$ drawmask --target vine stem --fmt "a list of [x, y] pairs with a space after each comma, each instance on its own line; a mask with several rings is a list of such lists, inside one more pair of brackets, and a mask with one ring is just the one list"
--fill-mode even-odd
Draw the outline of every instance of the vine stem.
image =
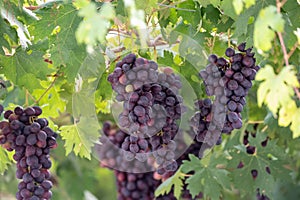
[[[282, 34], [281, 32], [277, 32], [278, 37], [282, 48], [284, 59], [284, 61], [286, 66], [289, 66], [289, 57], [292, 56], [288, 54], [287, 51], [283, 38]], [[280, 15], [281, 11], [281, 7], [286, 3], [286, 0], [281, 1], [277, 0], [276, 1], [277, 11]], [[300, 100], [300, 93], [297, 87], [293, 87], [293, 89], [295, 93], [299, 100]]]
[[289, 53], [288, 54], [288, 59], [291, 57], [299, 45], [298, 41], [296, 41], [296, 43], [294, 45], [291, 49]]
[[55, 73], [53, 81], [51, 83], [41, 96], [35, 101], [35, 104], [38, 104], [40, 101], [47, 93], [54, 85], [56, 81], [59, 76], [60, 75], [56, 74]]

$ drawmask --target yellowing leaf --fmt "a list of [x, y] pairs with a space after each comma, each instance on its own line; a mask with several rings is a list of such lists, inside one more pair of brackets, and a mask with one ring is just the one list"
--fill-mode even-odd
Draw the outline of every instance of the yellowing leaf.
[[110, 20], [114, 18], [115, 14], [115, 13], [114, 9], [110, 3], [104, 3], [99, 13], [98, 14], [96, 6], [94, 3], [90, 3], [79, 11], [79, 15], [85, 18], [80, 24], [76, 32], [76, 37], [78, 42], [80, 43], [84, 43], [90, 46], [91, 46], [95, 45], [97, 41], [102, 42], [105, 40], [105, 37], [108, 29], [110, 25]]
[[255, 0], [233, 0], [232, 3], [236, 13], [238, 15], [243, 11], [244, 3], [245, 5], [245, 6], [247, 9], [253, 5], [255, 5]]
[[298, 108], [294, 114], [292, 123], [290, 128], [293, 132], [293, 138], [296, 138], [300, 136], [300, 108]]
[[281, 72], [277, 75], [275, 74], [273, 69], [271, 65], [267, 65], [259, 71], [256, 77], [256, 80], [263, 81], [260, 85], [257, 91], [258, 101], [258, 106], [262, 106], [263, 103], [267, 105], [273, 114], [275, 115], [280, 107], [283, 107], [292, 101], [291, 97], [294, 95], [293, 87], [299, 86], [296, 76], [294, 69], [293, 71], [293, 66], [287, 66], [283, 68]]
[[281, 126], [287, 127], [292, 121], [297, 110], [297, 106], [295, 102], [293, 100], [289, 102], [279, 110], [279, 115], [278, 124]]
[[244, 0], [245, 6], [247, 8], [252, 7], [250, 6], [255, 5], [255, 0]]
[[233, 0], [232, 4], [233, 2], [233, 6], [235, 10], [235, 11], [237, 14], [238, 16], [243, 10], [243, 0]]
[[277, 12], [276, 7], [272, 5], [269, 6], [261, 10], [257, 19], [254, 26], [254, 46], [261, 51], [267, 51], [271, 49], [272, 48], [272, 44], [271, 43], [275, 36], [275, 32], [273, 31], [279, 32], [283, 32], [284, 28], [284, 21], [281, 14]]

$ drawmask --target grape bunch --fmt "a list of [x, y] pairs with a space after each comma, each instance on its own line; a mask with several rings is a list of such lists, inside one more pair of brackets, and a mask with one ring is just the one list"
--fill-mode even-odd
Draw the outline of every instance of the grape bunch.
[[[183, 109], [182, 102], [182, 98], [178, 93], [182, 86], [179, 76], [175, 75], [172, 69], [167, 67], [163, 68], [159, 71], [156, 63], [142, 58], [138, 58], [133, 54], [129, 54], [122, 59], [116, 66], [113, 72], [108, 77], [108, 81], [112, 84], [112, 88], [117, 94], [116, 100], [123, 103], [123, 109], [118, 119], [120, 127], [129, 134], [122, 142], [121, 147], [124, 151], [124, 157], [130, 161], [134, 159], [145, 162], [150, 153], [155, 159], [160, 172], [172, 170], [176, 170], [177, 167], [174, 153], [163, 152], [166, 148], [173, 140], [178, 130], [177, 122], [181, 117]], [[160, 150], [160, 154], [154, 152]], [[162, 156], [164, 154], [169, 156]]]
[[160, 182], [154, 179], [153, 178], [153, 172], [136, 174], [137, 173], [129, 173], [117, 171], [115, 171], [115, 173], [117, 180], [118, 197], [116, 198], [119, 200], [128, 200], [126, 199], [139, 200], [141, 199], [146, 200], [151, 200], [155, 199], [154, 193], [156, 188], [159, 186]]
[[210, 146], [212, 146], [216, 144], [220, 144], [222, 140], [221, 135], [221, 126], [222, 122], [220, 114], [217, 115], [212, 112], [214, 106], [213, 105], [211, 100], [206, 98], [206, 99], [202, 100], [202, 99], [196, 101], [195, 104], [198, 110], [191, 119], [190, 122], [191, 127], [195, 134], [196, 134], [196, 138], [195, 138], [197, 142], [204, 143]]
[[[219, 58], [214, 54], [209, 56], [209, 62], [210, 62], [204, 70], [200, 71], [199, 75], [204, 81], [206, 88], [207, 95], [216, 97], [215, 105], [218, 107], [226, 106], [225, 115], [226, 113], [226, 121], [223, 128], [222, 133], [230, 133], [234, 129], [240, 129], [242, 126], [242, 118], [241, 114], [243, 107], [246, 103], [245, 97], [252, 86], [252, 82], [255, 78], [255, 76], [260, 67], [255, 64], [256, 60], [252, 51], [252, 48], [246, 48], [246, 43], [242, 43], [237, 47], [239, 51], [236, 51], [232, 48], [227, 48], [225, 54], [230, 60], [220, 57]], [[219, 110], [223, 111], [223, 108]]]
[[158, 78], [158, 74], [157, 70], [158, 68], [157, 64], [153, 61], [149, 61], [145, 59], [141, 58], [136, 58], [135, 54], [129, 54], [123, 58], [122, 61], [118, 62], [113, 72], [108, 76], [108, 80], [111, 84], [114, 91], [117, 93], [116, 100], [120, 101], [128, 100], [128, 96], [133, 90], [137, 90], [142, 86], [146, 84], [153, 83], [157, 82]]
[[52, 188], [52, 183], [50, 180], [50, 169], [52, 165], [50, 158], [50, 149], [57, 147], [56, 139], [57, 135], [52, 129], [48, 127], [48, 121], [44, 118], [37, 118], [42, 114], [42, 109], [36, 106], [24, 108], [19, 106], [12, 110], [8, 110], [4, 112], [4, 117], [7, 121], [4, 120], [0, 122], [0, 144], [9, 151], [15, 151], [13, 158], [17, 163], [16, 177], [23, 180], [18, 185], [18, 191], [16, 195], [17, 200], [23, 200], [27, 199], [34, 200], [46, 200], [51, 199], [53, 193], [49, 190]]
[[129, 100], [125, 100], [123, 106], [123, 111], [119, 117], [119, 123], [122, 128], [127, 128], [129, 133], [135, 133], [145, 135], [144, 137], [150, 137], [154, 134], [158, 132], [162, 129], [164, 125], [168, 124], [176, 120], [180, 119], [181, 115], [182, 104], [182, 98], [177, 94], [179, 89], [181, 85], [177, 84], [172, 87], [172, 84], [175, 84], [179, 78], [172, 71], [170, 74], [166, 74], [171, 70], [168, 68], [163, 72], [158, 74], [158, 81], [154, 83], [146, 84], [143, 85], [139, 88], [127, 94]]
[[[118, 200], [139, 199], [176, 200], [172, 191], [168, 194], [160, 196], [155, 198], [154, 196], [156, 188], [164, 181], [176, 173], [173, 171], [168, 171], [160, 175], [158, 172], [134, 173], [138, 170], [130, 170], [133, 172], [126, 172], [120, 171], [129, 168], [135, 168], [139, 166], [133, 165], [128, 165], [128, 161], [125, 159], [121, 161], [123, 157], [117, 154], [115, 150], [110, 146], [104, 145], [104, 148], [97, 149], [98, 154], [100, 154], [101, 166], [109, 168], [113, 170], [116, 176], [118, 195]], [[195, 140], [192, 145], [188, 147], [184, 140], [187, 135], [183, 135], [183, 131], [179, 131], [179, 136], [173, 141], [169, 142], [167, 146], [161, 146], [160, 148], [164, 147], [165, 149], [160, 149], [155, 153], [162, 155], [162, 163], [164, 160], [163, 156], [165, 156], [172, 151], [180, 149], [179, 151], [184, 151], [184, 154], [179, 157], [176, 161], [176, 165], [181, 165], [183, 160], [188, 159], [188, 155], [191, 154], [198, 155], [198, 154], [202, 146], [203, 149], [203, 144], [198, 142]], [[104, 122], [102, 130], [104, 134], [100, 137], [100, 142], [106, 144], [110, 141], [117, 149], [122, 146], [122, 142], [126, 137], [130, 137], [116, 126], [109, 122]], [[185, 186], [182, 195], [183, 199], [192, 199], [192, 198]], [[114, 167], [117, 162], [121, 162], [124, 166], [120, 168], [116, 169], [112, 169], [111, 165]], [[151, 164], [154, 162], [150, 162], [150, 156], [147, 161]], [[201, 192], [197, 197], [201, 198]], [[192, 136], [191, 132], [188, 136]], [[157, 159], [156, 162], [160, 162]]]

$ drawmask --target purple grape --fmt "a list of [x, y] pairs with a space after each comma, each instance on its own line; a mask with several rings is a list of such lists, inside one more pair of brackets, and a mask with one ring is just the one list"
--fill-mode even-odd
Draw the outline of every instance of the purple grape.
[[227, 48], [225, 52], [225, 54], [227, 57], [231, 57], [234, 56], [235, 52], [234, 49], [230, 48]]
[[37, 142], [37, 138], [35, 134], [31, 134], [27, 136], [26, 143], [29, 145], [35, 145]]
[[239, 85], [238, 84], [235, 80], [230, 80], [227, 84], [228, 89], [230, 90], [234, 90], [238, 89]]
[[238, 50], [242, 52], [245, 52], [246, 43], [244, 42], [238, 45]]
[[11, 114], [12, 116], [13, 112], [14, 111], [8, 110], [4, 112], [4, 118], [7, 119], [10, 117]]
[[217, 57], [217, 56], [213, 54], [209, 56], [208, 61], [211, 63], [216, 63], [218, 58]]

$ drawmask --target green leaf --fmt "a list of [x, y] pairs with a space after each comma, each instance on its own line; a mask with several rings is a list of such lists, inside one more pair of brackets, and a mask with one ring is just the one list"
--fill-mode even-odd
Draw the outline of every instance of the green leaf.
[[40, 84], [38, 80], [47, 80], [47, 75], [51, 74], [52, 70], [47, 67], [47, 63], [44, 61], [42, 52], [35, 51], [31, 52], [30, 51], [26, 52], [19, 48], [14, 55], [9, 57], [0, 55], [0, 73], [4, 74], [7, 78], [15, 84], [21, 87], [24, 87], [31, 91], [35, 88], [41, 88]]
[[0, 146], [0, 174], [3, 175], [4, 173], [8, 168], [8, 166], [12, 164], [13, 158], [12, 160], [12, 155], [14, 154], [13, 152], [9, 152], [5, 150], [5, 149]]
[[[232, 37], [238, 37], [243, 36], [247, 38], [252, 38], [252, 36], [251, 32], [248, 30], [250, 29], [249, 26], [254, 26], [251, 19], [256, 18], [259, 13], [260, 9], [264, 6], [263, 1], [258, 1], [255, 5], [250, 7], [250, 8], [243, 11], [238, 17], [234, 18], [236, 20], [234, 25], [235, 25], [236, 28], [234, 32], [234, 36]], [[247, 43], [248, 45], [252, 45], [248, 42]], [[245, 41], [245, 39], [242, 40]], [[251, 37], [249, 37], [250, 35]]]
[[3, 34], [1, 38], [0, 36], [0, 53], [3, 55], [5, 55], [5, 53], [2, 47], [4, 47], [8, 49], [10, 52], [11, 48], [11, 47], [9, 43], [9, 40], [11, 40], [11, 42], [17, 43], [17, 34], [15, 29], [10, 26], [10, 25], [5, 22], [3, 18], [0, 17], [0, 29], [2, 34]]
[[186, 180], [187, 185], [188, 184], [187, 188], [190, 192], [193, 198], [201, 192], [204, 194], [204, 199], [209, 198], [213, 200], [219, 200], [222, 192], [225, 188], [228, 189], [230, 188], [230, 177], [228, 176], [229, 172], [227, 170], [218, 168], [217, 165], [223, 163], [224, 161], [223, 157], [216, 154], [212, 154], [208, 161], [208, 165], [205, 160], [201, 160], [193, 155], [190, 155], [190, 161], [184, 161], [182, 167], [182, 171], [185, 173], [196, 172]]
[[247, 9], [252, 6], [255, 5], [255, 0], [244, 0], [245, 6]]
[[[59, 93], [61, 90], [60, 91], [60, 86], [55, 84], [47, 91], [46, 95], [45, 95], [40, 99], [39, 104], [42, 105], [43, 111], [43, 115], [46, 117], [50, 117], [54, 118], [59, 117], [60, 113], [64, 112], [66, 107], [66, 103], [64, 99], [62, 99]], [[39, 99], [45, 92], [50, 85], [52, 84], [53, 78], [48, 80], [50, 81], [40, 81], [41, 86], [42, 84], [42, 89], [33, 89], [32, 96], [36, 98], [34, 99]]]
[[145, 0], [143, 1], [136, 1], [136, 5], [137, 9], [140, 9], [145, 11], [145, 13], [150, 15], [152, 11], [158, 7], [157, 0]]
[[62, 138], [65, 142], [66, 155], [70, 154], [73, 150], [75, 154], [77, 156], [84, 157], [90, 160], [91, 159], [91, 155], [92, 148], [97, 141], [99, 137], [99, 133], [97, 132], [101, 129], [100, 128], [98, 124], [98, 120], [94, 118], [90, 117], [80, 117], [82, 118], [76, 119], [76, 122], [72, 125], [62, 126], [60, 129], [60, 134]]
[[206, 0], [197, 0], [201, 6], [202, 5], [204, 7], [208, 7], [206, 6], [210, 5], [210, 1]]
[[267, 105], [274, 115], [276, 115], [278, 109], [282, 106], [288, 105], [292, 100], [291, 98], [294, 94], [293, 87], [297, 87], [299, 84], [293, 66], [288, 66], [284, 67], [278, 75], [275, 74], [273, 69], [271, 65], [267, 65], [257, 73], [256, 80], [263, 81], [260, 85], [257, 91], [258, 105], [262, 106], [263, 103]]
[[224, 14], [232, 18], [232, 19], [236, 19], [237, 17], [237, 16], [234, 9], [232, 2], [232, 0], [224, 0], [222, 1], [221, 2], [221, 9], [223, 10]]
[[[250, 133], [248, 138], [249, 142], [249, 145], [256, 147], [256, 151], [253, 155], [246, 152], [246, 148], [243, 144], [235, 146], [229, 151], [231, 158], [229, 161], [228, 167], [235, 170], [232, 172], [233, 182], [235, 186], [241, 193], [242, 197], [247, 194], [251, 194], [255, 193], [258, 187], [262, 191], [272, 200], [272, 194], [276, 179], [287, 180], [291, 177], [289, 175], [289, 171], [283, 166], [288, 163], [286, 155], [283, 150], [277, 145], [275, 140], [268, 140], [267, 146], [263, 147], [260, 143], [266, 140], [266, 134], [262, 133], [256, 133], [255, 139]], [[257, 170], [258, 174], [255, 179], [252, 177], [251, 170]], [[241, 168], [237, 168], [237, 167], [241, 161], [245, 165]], [[266, 171], [266, 167], [269, 167], [271, 172], [270, 174]]]
[[284, 25], [285, 21], [283, 19], [281, 14], [277, 12], [277, 10], [275, 6], [271, 5], [261, 10], [257, 19], [254, 26], [254, 45], [258, 50], [263, 51], [267, 51], [271, 49], [272, 48], [272, 44], [271, 43], [275, 36], [275, 32], [283, 32], [284, 30]]
[[53, 66], [64, 66], [64, 73], [66, 77], [69, 82], [74, 82], [78, 70], [81, 64], [87, 55], [85, 47], [82, 45], [77, 45], [77, 41], [75, 36], [75, 32], [77, 29], [82, 19], [78, 16], [78, 12], [76, 8], [71, 4], [58, 4], [50, 4], [40, 9], [35, 12], [40, 19], [39, 20], [31, 21], [29, 28], [31, 33], [34, 37], [35, 41], [44, 40], [45, 38], [49, 38], [48, 42], [51, 57], [50, 58], [53, 62]]
[[156, 197], [170, 193], [171, 190], [174, 185], [174, 196], [178, 199], [180, 199], [182, 189], [184, 184], [183, 185], [184, 174], [181, 173], [180, 169], [178, 169], [176, 173], [165, 181], [156, 189], [155, 194]]
[[95, 4], [94, 3], [90, 3], [79, 11], [79, 16], [84, 17], [84, 19], [80, 24], [76, 32], [76, 37], [78, 42], [87, 44], [89, 46], [93, 46], [95, 45], [97, 41], [102, 42], [104, 42], [107, 31], [110, 26], [110, 20], [111, 20], [115, 17], [115, 13], [114, 9], [110, 3], [104, 3], [101, 8], [99, 13], [97, 12], [97, 8]]

